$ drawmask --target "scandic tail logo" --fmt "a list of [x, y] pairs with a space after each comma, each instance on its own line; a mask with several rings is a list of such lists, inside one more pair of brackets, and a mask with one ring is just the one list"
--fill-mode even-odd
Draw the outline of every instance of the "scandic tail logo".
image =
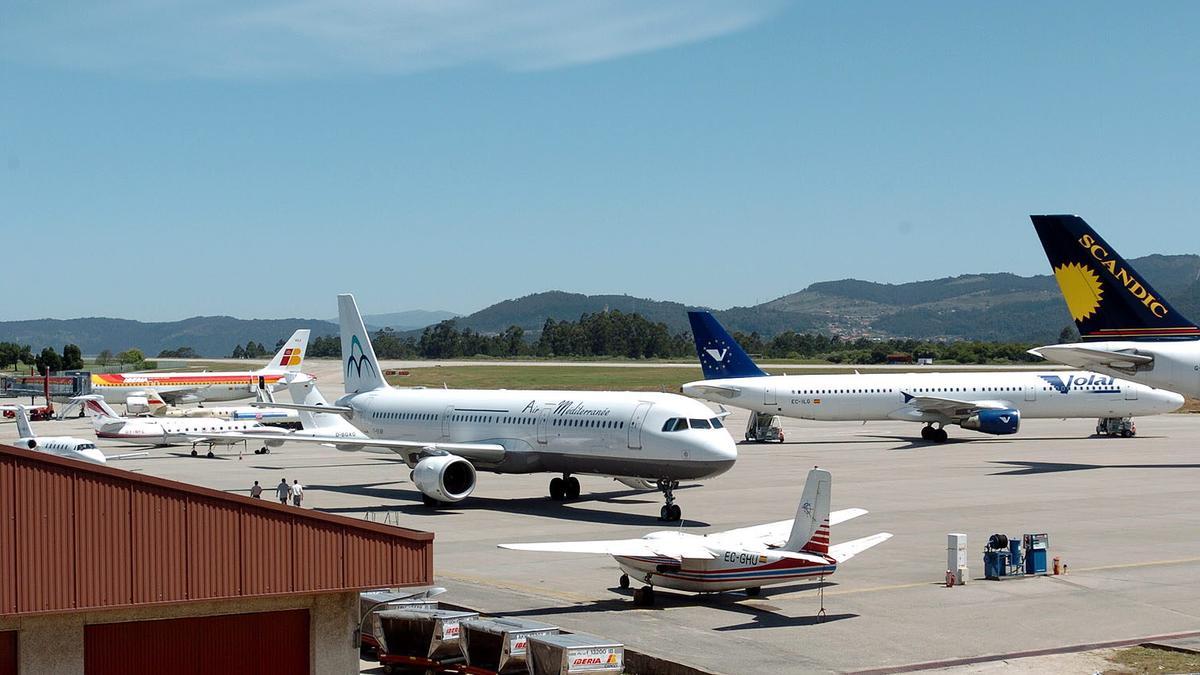
[[369, 357], [366, 356], [357, 335], [353, 335], [351, 340], [350, 353], [346, 365], [346, 375], [349, 376], [351, 366], [354, 366], [356, 376], [361, 377], [363, 368], [368, 368], [374, 376], [379, 374]]

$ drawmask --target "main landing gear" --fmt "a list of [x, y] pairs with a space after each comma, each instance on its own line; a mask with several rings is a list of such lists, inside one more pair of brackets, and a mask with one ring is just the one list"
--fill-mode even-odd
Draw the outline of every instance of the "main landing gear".
[[270, 454], [270, 449], [264, 445], [263, 447], [254, 451], [256, 455], [266, 454]]
[[923, 427], [921, 431], [921, 437], [925, 440], [940, 443], [945, 443], [948, 439], [948, 434], [942, 425], [935, 426], [931, 423]]
[[658, 489], [663, 492], [666, 502], [660, 511], [660, 521], [669, 522], [678, 522], [681, 518], [681, 508], [674, 501], [673, 490], [678, 487], [678, 481], [672, 480], [660, 480], [656, 481]]
[[562, 478], [556, 477], [551, 480], [549, 486], [549, 493], [551, 498], [556, 501], [572, 500], [579, 497], [581, 488], [578, 479], [565, 473]]

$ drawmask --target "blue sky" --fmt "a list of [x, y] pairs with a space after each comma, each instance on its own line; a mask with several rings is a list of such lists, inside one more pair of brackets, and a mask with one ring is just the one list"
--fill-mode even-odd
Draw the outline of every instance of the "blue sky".
[[470, 312], [500, 300], [549, 289], [645, 296], [724, 308], [768, 300], [818, 281], [851, 277], [891, 283], [979, 271], [1048, 272], [1027, 215], [1034, 212], [1080, 213], [1125, 255], [1197, 252], [1200, 152], [1197, 117], [1200, 3], [826, 3], [614, 0], [596, 3], [374, 0], [168, 1], [119, 0], [85, 7], [17, 0], [0, 5], [0, 208], [6, 276], [31, 292], [6, 294], [1, 319], [105, 315], [158, 321], [212, 313], [244, 317], [333, 316], [336, 292], [353, 291], [367, 313], [423, 308]]

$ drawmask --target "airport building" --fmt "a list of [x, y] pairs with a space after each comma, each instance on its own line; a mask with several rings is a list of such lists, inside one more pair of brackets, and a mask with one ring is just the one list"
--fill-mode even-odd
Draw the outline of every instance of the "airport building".
[[359, 591], [429, 584], [432, 579], [432, 534], [360, 521], [8, 447], [0, 445], [0, 674], [226, 673], [255, 672], [320, 673], [358, 671]]

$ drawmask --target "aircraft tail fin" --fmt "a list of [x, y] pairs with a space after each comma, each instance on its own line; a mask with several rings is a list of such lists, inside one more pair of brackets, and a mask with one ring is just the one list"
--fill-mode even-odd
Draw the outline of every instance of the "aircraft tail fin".
[[359, 393], [388, 387], [384, 380], [366, 328], [353, 296], [349, 294], [338, 295], [340, 332], [341, 336], [341, 356], [343, 361], [345, 393]]
[[[307, 378], [300, 380], [294, 380], [288, 384], [288, 391], [294, 403], [309, 406], [318, 406], [327, 405], [327, 401], [318, 389], [314, 379]], [[302, 428], [306, 430], [330, 428], [340, 426], [345, 420], [335, 413], [317, 413], [311, 410], [300, 409], [296, 411], [301, 421]]]
[[256, 372], [263, 373], [299, 372], [305, 355], [311, 331], [307, 329], [297, 329], [273, 357], [269, 364]]
[[102, 420], [106, 419], [113, 420], [120, 419], [120, 415], [113, 409], [109, 406], [102, 396], [98, 395], [87, 395], [76, 397], [72, 400], [82, 401], [85, 409], [95, 420]]
[[36, 436], [30, 423], [25, 405], [16, 405], [15, 410], [16, 422], [19, 438], [35, 438]]
[[767, 376], [758, 366], [709, 311], [689, 311], [688, 316], [692, 331], [695, 346], [705, 379], [713, 379]]
[[830, 535], [831, 473], [826, 470], [815, 468], [809, 472], [789, 538], [783, 547], [784, 551], [797, 552], [801, 551], [823, 555], [828, 554]]
[[1161, 340], [1200, 339], [1200, 328], [1177, 311], [1101, 237], [1078, 215], [1032, 215], [1031, 219], [1051, 265], [1055, 278], [1083, 340]]

